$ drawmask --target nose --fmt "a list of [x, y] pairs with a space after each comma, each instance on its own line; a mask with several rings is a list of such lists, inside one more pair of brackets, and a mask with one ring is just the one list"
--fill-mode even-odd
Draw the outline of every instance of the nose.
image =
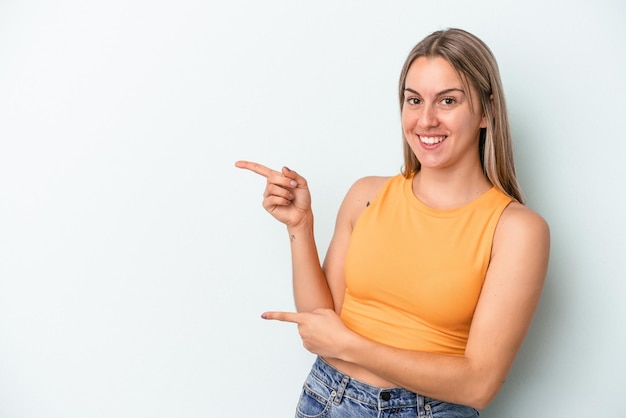
[[425, 106], [422, 110], [419, 118], [418, 123], [421, 128], [429, 128], [434, 127], [438, 125], [438, 120], [437, 116], [436, 111], [432, 106]]

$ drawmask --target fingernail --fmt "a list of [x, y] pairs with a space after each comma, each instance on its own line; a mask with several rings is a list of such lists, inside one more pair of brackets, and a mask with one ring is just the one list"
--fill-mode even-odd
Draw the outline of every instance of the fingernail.
[[287, 167], [285, 166], [284, 168], [288, 171], [293, 171], [291, 170]]
[[267, 315], [266, 313], [262, 313], [261, 316], [262, 319], [267, 319]]
[[292, 187], [296, 187], [297, 186], [297, 182], [294, 180], [293, 179], [290, 183]]

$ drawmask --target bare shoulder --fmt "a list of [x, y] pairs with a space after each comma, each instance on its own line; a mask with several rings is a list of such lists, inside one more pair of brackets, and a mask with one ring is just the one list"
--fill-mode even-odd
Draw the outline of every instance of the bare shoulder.
[[353, 184], [347, 193], [342, 206], [342, 213], [352, 226], [366, 207], [373, 201], [385, 184], [391, 177], [387, 176], [368, 176], [359, 179]]
[[391, 177], [387, 176], [369, 176], [358, 179], [353, 185], [346, 196], [359, 202], [371, 202], [381, 190], [384, 185]]
[[503, 212], [497, 226], [494, 237], [493, 244], [493, 255], [500, 253], [508, 253], [511, 257], [514, 253], [522, 257], [527, 256], [547, 262], [550, 243], [550, 232], [548, 223], [537, 213], [531, 209], [517, 202], [512, 202]]
[[516, 236], [529, 234], [534, 235], [549, 237], [549, 227], [546, 221], [537, 213], [531, 209], [517, 202], [513, 202], [507, 206], [502, 214], [498, 225], [496, 234], [501, 235]]

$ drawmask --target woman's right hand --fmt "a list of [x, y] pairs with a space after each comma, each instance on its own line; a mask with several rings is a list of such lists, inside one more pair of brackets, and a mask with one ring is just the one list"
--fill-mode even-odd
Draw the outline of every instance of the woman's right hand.
[[276, 171], [255, 162], [243, 161], [237, 161], [235, 164], [236, 167], [249, 170], [266, 178], [267, 184], [263, 196], [263, 207], [275, 218], [289, 227], [295, 227], [299, 225], [307, 218], [312, 218], [311, 207], [311, 197], [306, 180], [296, 172], [284, 167], [280, 171]]

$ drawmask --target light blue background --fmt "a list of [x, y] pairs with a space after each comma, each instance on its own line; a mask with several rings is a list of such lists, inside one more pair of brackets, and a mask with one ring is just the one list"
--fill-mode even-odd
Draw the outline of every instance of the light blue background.
[[303, 349], [294, 326], [261, 321], [261, 311], [292, 308], [287, 233], [260, 207], [263, 179], [232, 167], [236, 159], [254, 159], [276, 168], [284, 164], [308, 177], [313, 194], [318, 242], [322, 257], [330, 238], [337, 209], [350, 184], [361, 176], [397, 174], [402, 163], [396, 83], [404, 57], [416, 42], [433, 30], [454, 26], [472, 31], [488, 43], [498, 58], [510, 108], [518, 169], [530, 205], [550, 222], [553, 241], [549, 276], [535, 322], [500, 395], [481, 416], [494, 418], [517, 417], [626, 416], [623, 398], [626, 386], [625, 219], [626, 7], [623, 1], [400, 1], [383, 3], [367, 1], [150, 1], [0, 1], [0, 416], [9, 418], [160, 417], [290, 417], [313, 357]]

